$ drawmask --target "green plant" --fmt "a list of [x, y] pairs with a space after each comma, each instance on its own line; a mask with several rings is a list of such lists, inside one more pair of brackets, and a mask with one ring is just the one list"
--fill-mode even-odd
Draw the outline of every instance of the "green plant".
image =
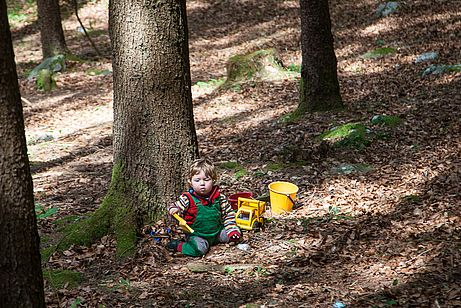
[[289, 64], [291, 65], [288, 65], [286, 69], [291, 72], [295, 72], [300, 73], [301, 71], [301, 65], [293, 64]]
[[349, 214], [347, 213], [339, 215], [340, 211], [339, 207], [335, 206], [329, 206], [328, 211], [328, 219], [329, 221], [334, 220], [348, 220], [352, 219], [352, 216], [346, 214]]
[[378, 46], [383, 46], [385, 43], [386, 42], [382, 39], [376, 39], [375, 44]]
[[37, 219], [37, 220], [44, 219], [56, 213], [57, 212], [57, 208], [46, 208], [41, 205], [38, 203], [36, 203], [35, 206], [35, 211]]
[[257, 276], [269, 276], [269, 273], [266, 268], [259, 266], [258, 266], [254, 269], [254, 273], [255, 272]]
[[228, 266], [224, 268], [224, 273], [228, 275], [233, 273], [235, 270], [236, 269], [230, 266]]
[[122, 288], [123, 287], [127, 289], [130, 289], [131, 288], [131, 284], [129, 280], [127, 279], [122, 278], [119, 280], [119, 284]]
[[82, 305], [82, 300], [79, 296], [75, 301], [73, 301], [70, 307], [70, 308], [74, 308], [78, 307], [81, 303]]

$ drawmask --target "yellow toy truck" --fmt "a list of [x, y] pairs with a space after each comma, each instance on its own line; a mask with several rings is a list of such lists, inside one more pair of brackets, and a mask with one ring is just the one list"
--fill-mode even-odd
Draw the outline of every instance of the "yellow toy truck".
[[264, 222], [264, 217], [261, 216], [265, 211], [266, 202], [253, 199], [239, 197], [237, 205], [236, 222], [239, 227], [244, 230], [253, 230], [258, 231], [263, 226]]

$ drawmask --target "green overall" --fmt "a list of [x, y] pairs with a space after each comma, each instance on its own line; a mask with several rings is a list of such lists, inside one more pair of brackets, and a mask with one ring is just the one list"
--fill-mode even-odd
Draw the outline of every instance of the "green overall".
[[200, 237], [206, 240], [210, 246], [216, 244], [218, 241], [219, 235], [223, 228], [223, 225], [221, 217], [220, 198], [216, 198], [212, 204], [208, 206], [203, 205], [199, 199], [194, 196], [192, 196], [194, 202], [197, 207], [197, 215], [195, 221], [191, 226], [194, 231], [182, 246], [182, 254], [190, 256], [202, 256], [203, 252], [197, 246], [197, 242], [193, 239], [196, 237]]

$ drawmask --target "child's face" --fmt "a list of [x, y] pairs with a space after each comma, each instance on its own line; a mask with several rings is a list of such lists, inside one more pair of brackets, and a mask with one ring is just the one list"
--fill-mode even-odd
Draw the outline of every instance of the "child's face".
[[205, 175], [204, 171], [199, 171], [201, 172], [195, 175], [191, 178], [191, 183], [190, 183], [193, 190], [198, 194], [203, 196], [207, 196], [211, 191], [213, 186], [213, 182], [212, 178], [206, 175]]

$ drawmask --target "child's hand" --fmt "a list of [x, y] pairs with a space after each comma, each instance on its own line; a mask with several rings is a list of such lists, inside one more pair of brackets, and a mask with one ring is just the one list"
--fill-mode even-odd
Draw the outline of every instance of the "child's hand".
[[229, 237], [229, 241], [232, 242], [236, 242], [240, 240], [241, 236], [241, 234], [237, 231], [233, 230], [235, 231], [230, 232], [228, 236]]
[[179, 209], [177, 208], [173, 208], [175, 207], [171, 208], [169, 211], [169, 214], [172, 215], [176, 213], [179, 213]]

